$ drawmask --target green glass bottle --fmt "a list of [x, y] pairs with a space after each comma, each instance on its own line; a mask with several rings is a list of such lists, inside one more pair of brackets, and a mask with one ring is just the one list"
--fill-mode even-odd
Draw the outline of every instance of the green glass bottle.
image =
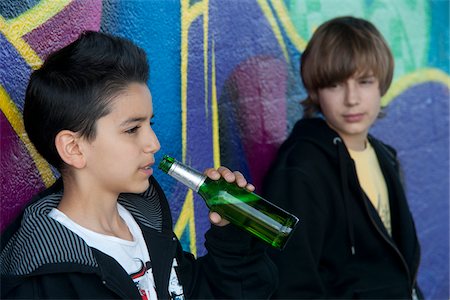
[[229, 183], [222, 178], [218, 180], [214, 180], [182, 163], [169, 156], [165, 155], [159, 165], [160, 169], [199, 194], [205, 201], [210, 210], [218, 213], [223, 217], [235, 225], [251, 233], [255, 236], [268, 243], [275, 248], [282, 250], [298, 222], [298, 218], [271, 203], [258, 195], [238, 186], [233, 183]]

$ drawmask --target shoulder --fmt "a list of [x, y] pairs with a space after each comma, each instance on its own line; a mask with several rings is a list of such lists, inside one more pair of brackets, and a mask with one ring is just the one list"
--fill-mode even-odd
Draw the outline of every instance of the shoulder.
[[96, 267], [97, 263], [93, 254], [89, 247], [81, 238], [61, 224], [48, 216], [48, 212], [58, 204], [61, 194], [56, 194], [45, 197], [34, 203], [25, 210], [20, 227], [16, 230], [2, 250], [0, 259], [4, 274], [13, 275], [23, 275], [30, 274], [43, 267], [53, 264], [70, 263], [75, 262], [79, 264], [91, 267]]
[[395, 148], [370, 135], [369, 136], [369, 141], [374, 149], [378, 157], [382, 159], [387, 159], [391, 164], [396, 165], [398, 164], [397, 152]]
[[323, 119], [315, 118], [313, 119], [303, 119], [297, 122], [291, 133], [285, 142], [281, 146], [278, 151], [276, 158], [273, 164], [273, 168], [299, 168], [303, 170], [315, 171], [319, 167], [326, 167], [331, 161], [337, 161], [337, 149], [335, 140], [339, 136], [330, 129]]
[[335, 182], [338, 172], [339, 164], [337, 152], [337, 147], [331, 140], [327, 146], [316, 142], [315, 140], [298, 138], [294, 141], [289, 142], [280, 149], [276, 158], [264, 178], [263, 186], [263, 190], [265, 194], [270, 196], [279, 195], [284, 197], [288, 193], [292, 193], [296, 191], [303, 193], [308, 193], [309, 195], [323, 193], [323, 188], [325, 183]]

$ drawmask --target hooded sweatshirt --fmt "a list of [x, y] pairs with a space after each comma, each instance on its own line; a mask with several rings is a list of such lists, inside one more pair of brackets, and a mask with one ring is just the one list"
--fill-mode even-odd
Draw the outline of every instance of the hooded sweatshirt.
[[323, 119], [313, 118], [298, 121], [289, 137], [280, 147], [278, 155], [264, 181], [264, 196], [271, 201], [297, 216], [300, 220], [296, 230], [283, 251], [270, 253], [280, 272], [279, 287], [272, 298], [366, 298], [376, 298], [405, 299], [414, 297], [420, 293], [416, 286], [416, 278], [419, 262], [420, 250], [415, 228], [399, 175], [399, 165], [393, 149], [369, 135], [368, 139], [374, 149], [387, 185], [390, 205], [392, 232], [392, 236], [388, 234], [377, 212], [359, 184], [354, 162], [351, 158], [345, 145], [337, 133], [329, 127]]
[[[115, 259], [96, 249], [88, 246], [84, 240], [48, 215], [52, 208], [57, 207], [63, 192], [62, 180], [58, 180], [53, 186], [36, 196], [25, 209], [22, 215], [16, 219], [1, 236], [1, 298], [42, 299], [82, 298], [87, 299], [142, 299], [132, 279]], [[154, 178], [150, 176], [150, 187], [144, 194], [120, 194], [118, 202], [129, 211], [141, 229], [150, 256], [156, 291], [159, 299], [222, 298], [268, 298], [274, 290], [276, 283], [276, 269], [265, 253], [265, 248], [247, 234], [231, 225], [223, 227], [212, 226], [206, 234], [206, 246], [208, 254], [197, 259], [191, 254], [183, 251], [180, 243], [172, 230], [172, 218], [166, 198], [160, 187]], [[185, 295], [176, 295], [169, 291], [169, 282], [174, 258], [177, 264], [175, 271]]]

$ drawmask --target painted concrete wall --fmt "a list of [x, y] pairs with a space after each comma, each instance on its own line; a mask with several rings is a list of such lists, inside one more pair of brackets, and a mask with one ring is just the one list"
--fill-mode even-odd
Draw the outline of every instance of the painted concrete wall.
[[[207, 167], [223, 165], [240, 170], [258, 187], [278, 147], [302, 113], [298, 103], [305, 95], [299, 75], [299, 59], [307, 41], [316, 27], [324, 21], [335, 16], [348, 14], [366, 18], [375, 23], [388, 41], [395, 55], [396, 69], [393, 85], [383, 100], [388, 106], [387, 117], [376, 123], [372, 133], [397, 148], [406, 176], [407, 193], [422, 245], [422, 263], [418, 279], [428, 299], [449, 299], [449, 74], [449, 0], [401, 0], [283, 0], [163, 0], [130, 1], [102, 0], [3, 0], [0, 4], [0, 102], [1, 230], [5, 228], [33, 194], [51, 184], [58, 175], [36, 152], [24, 132], [21, 114], [26, 83], [32, 70], [38, 68], [48, 53], [70, 42], [84, 29], [100, 30], [128, 37], [144, 48], [149, 55], [151, 77], [149, 84], [154, 100], [156, 131], [163, 146], [156, 161], [166, 152], [201, 170]], [[176, 232], [187, 250], [199, 255], [204, 254], [203, 235], [209, 226], [206, 208], [202, 200], [158, 170], [155, 175], [163, 186], [172, 206]]]

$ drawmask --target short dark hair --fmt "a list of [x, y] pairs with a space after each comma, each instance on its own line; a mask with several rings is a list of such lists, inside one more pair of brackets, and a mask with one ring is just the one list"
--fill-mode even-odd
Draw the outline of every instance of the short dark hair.
[[93, 140], [96, 135], [96, 121], [110, 112], [111, 101], [132, 82], [147, 83], [149, 75], [149, 68], [145, 52], [129, 40], [94, 31], [86, 31], [79, 36], [77, 40], [61, 49], [49, 55], [41, 67], [32, 73], [27, 87], [23, 114], [25, 128], [30, 140], [39, 152], [46, 160], [60, 171], [64, 164], [57, 151], [55, 144], [55, 137], [61, 130], [69, 130], [77, 133], [89, 140]]
[[302, 102], [305, 117], [312, 117], [316, 112], [320, 112], [316, 97], [318, 90], [331, 84], [343, 81], [349, 78], [357, 72], [365, 73], [372, 72], [379, 82], [380, 93], [382, 97], [387, 91], [392, 81], [394, 66], [393, 56], [390, 49], [382, 35], [373, 24], [366, 20], [349, 16], [333, 18], [319, 26], [313, 35], [301, 57], [301, 76], [304, 86], [308, 93], [308, 98]]

